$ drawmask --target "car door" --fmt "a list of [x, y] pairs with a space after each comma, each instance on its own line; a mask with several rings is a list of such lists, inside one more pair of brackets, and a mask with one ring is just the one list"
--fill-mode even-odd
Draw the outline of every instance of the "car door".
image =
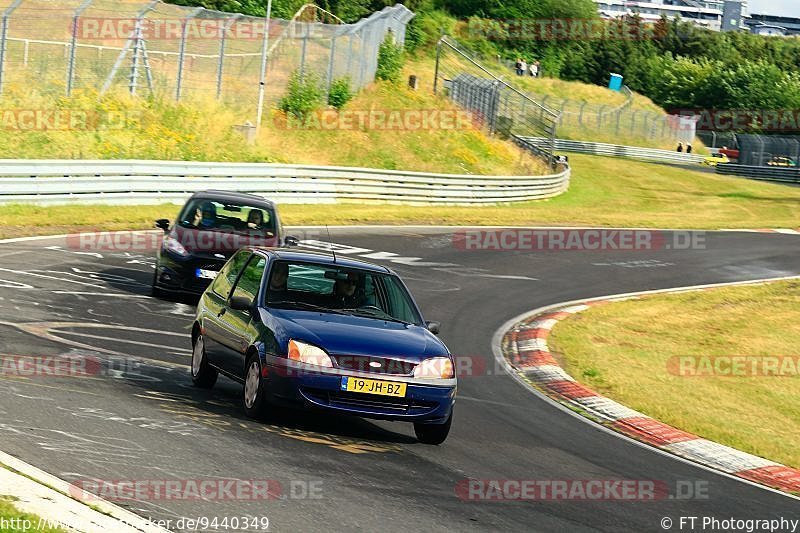
[[228, 299], [238, 278], [252, 254], [249, 250], [242, 250], [233, 256], [223, 267], [203, 297], [203, 304], [205, 308], [205, 314], [203, 318], [203, 326], [205, 330], [205, 343], [206, 355], [210, 363], [214, 366], [224, 370], [223, 365], [225, 358], [223, 341], [226, 337], [226, 330], [221, 319], [227, 311], [227, 305]]
[[[222, 369], [233, 376], [243, 379], [246, 352], [252, 341], [257, 330], [252, 321], [261, 319], [250, 310], [235, 310], [230, 307], [229, 299], [219, 317], [221, 352], [222, 359], [221, 364]], [[241, 297], [260, 305], [260, 291], [267, 261], [265, 257], [257, 253], [252, 255], [249, 261], [238, 278], [231, 293], [231, 297]]]

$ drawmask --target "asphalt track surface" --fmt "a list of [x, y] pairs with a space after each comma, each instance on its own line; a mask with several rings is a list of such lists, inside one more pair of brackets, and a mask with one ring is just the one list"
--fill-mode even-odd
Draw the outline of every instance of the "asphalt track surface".
[[[670, 516], [677, 531], [679, 516], [752, 519], [800, 518], [799, 501], [705, 470], [624, 440], [566, 413], [532, 394], [495, 366], [490, 340], [499, 326], [518, 314], [548, 304], [625, 292], [795, 275], [800, 274], [800, 237], [792, 235], [728, 232], [706, 234], [703, 249], [643, 251], [466, 252], [453, 245], [451, 231], [444, 229], [336, 229], [332, 241], [363, 249], [353, 256], [374, 254], [372, 260], [392, 267], [405, 278], [428, 320], [442, 321], [442, 337], [455, 355], [475, 357], [486, 370], [461, 378], [452, 432], [444, 446], [428, 446], [417, 443], [410, 425], [287, 411], [264, 423], [245, 419], [240, 404], [240, 386], [222, 377], [212, 391], [193, 389], [188, 370], [193, 306], [148, 297], [154, 254], [125, 252], [79, 253], [59, 239], [0, 244], [0, 352], [20, 355], [93, 354], [103, 361], [104, 371], [93, 377], [24, 378], [0, 376], [0, 449], [66, 480], [131, 480], [272, 479], [281, 484], [282, 496], [268, 501], [159, 499], [117, 503], [147, 518], [176, 520], [182, 517], [269, 517], [272, 531], [459, 531], [463, 530], [566, 531], [662, 531], [661, 518]], [[648, 501], [464, 501], [456, 495], [455, 486], [466, 478], [560, 480], [654, 480], [676, 489], [680, 483], [705, 483], [707, 498]]]

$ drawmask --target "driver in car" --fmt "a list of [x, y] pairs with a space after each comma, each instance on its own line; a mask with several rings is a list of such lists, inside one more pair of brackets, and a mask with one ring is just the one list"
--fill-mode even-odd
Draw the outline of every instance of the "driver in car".
[[216, 208], [212, 202], [205, 202], [195, 210], [195, 215], [191, 223], [194, 227], [204, 229], [211, 228], [215, 225], [217, 218]]
[[337, 280], [334, 285], [333, 292], [333, 307], [342, 308], [358, 308], [364, 299], [357, 293], [358, 278], [358, 274], [354, 272], [349, 272], [346, 279]]

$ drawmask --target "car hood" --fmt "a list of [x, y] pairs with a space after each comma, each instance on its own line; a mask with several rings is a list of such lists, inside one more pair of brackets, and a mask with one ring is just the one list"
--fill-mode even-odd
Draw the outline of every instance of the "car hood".
[[180, 242], [187, 251], [195, 255], [210, 254], [222, 254], [226, 259], [239, 249], [249, 246], [259, 246], [272, 247], [278, 245], [278, 237], [268, 237], [264, 234], [251, 234], [237, 233], [214, 230], [205, 230], [176, 226], [170, 235]]
[[290, 338], [318, 345], [332, 355], [357, 355], [395, 358], [413, 362], [418, 362], [425, 358], [449, 354], [444, 344], [424, 327], [358, 316], [299, 310], [272, 309], [265, 313], [265, 321], [275, 321], [270, 325], [284, 350]]

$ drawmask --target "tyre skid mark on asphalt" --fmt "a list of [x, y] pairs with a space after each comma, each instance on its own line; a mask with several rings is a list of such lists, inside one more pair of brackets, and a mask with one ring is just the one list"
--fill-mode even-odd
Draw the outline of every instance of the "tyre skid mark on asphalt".
[[17, 438], [23, 440], [30, 440], [37, 446], [46, 451], [71, 455], [75, 454], [83, 458], [99, 459], [110, 462], [114, 462], [120, 458], [136, 460], [143, 460], [148, 449], [129, 440], [101, 435], [87, 435], [80, 433], [54, 429], [23, 425], [18, 426], [6, 423], [0, 422], [0, 433], [12, 434]]
[[[193, 422], [206, 425], [218, 431], [225, 432], [230, 429], [234, 429], [252, 434], [258, 434], [264, 432], [312, 444], [319, 444], [334, 449], [354, 454], [399, 452], [403, 449], [397, 445], [365, 441], [315, 432], [301, 429], [267, 425], [254, 422], [238, 422], [234, 424], [222, 414], [210, 412], [203, 408], [203, 403], [187, 396], [150, 390], [142, 394], [134, 395], [140, 398], [157, 401], [160, 410], [177, 416], [189, 418]], [[231, 403], [224, 403], [222, 407], [231, 407]], [[211, 405], [221, 405], [217, 403]]]

